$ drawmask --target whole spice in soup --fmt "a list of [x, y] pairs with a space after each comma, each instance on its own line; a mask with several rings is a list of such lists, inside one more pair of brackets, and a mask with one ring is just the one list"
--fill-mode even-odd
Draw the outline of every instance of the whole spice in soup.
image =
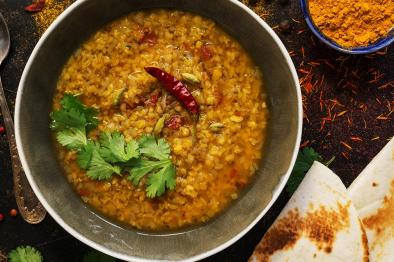
[[[76, 161], [81, 168], [86, 170], [86, 175], [93, 180], [109, 180], [114, 174], [121, 175], [126, 172], [130, 174], [128, 179], [132, 181], [134, 185], [138, 186], [141, 179], [146, 175], [146, 193], [148, 197], [152, 198], [161, 196], [167, 189], [173, 190], [175, 186], [175, 167], [171, 160], [169, 144], [163, 139], [157, 139], [153, 136], [143, 136], [138, 142], [134, 140], [126, 141], [123, 135], [119, 132], [101, 132], [99, 141], [95, 141], [87, 137], [88, 131], [98, 125], [98, 119], [96, 118], [97, 110], [87, 107], [79, 101], [77, 97], [70, 94], [65, 94], [61, 101], [62, 108], [51, 113], [52, 122], [50, 127], [57, 132], [57, 139], [59, 143], [69, 149], [77, 152]], [[164, 127], [165, 117], [164, 115], [160, 125]]]
[[351, 4], [346, 0], [309, 0], [309, 9], [313, 20], [316, 25], [325, 35], [344, 47], [350, 47], [365, 46], [374, 42], [388, 34], [394, 25], [394, 5], [392, 0], [358, 0]]
[[183, 73], [181, 74], [183, 79], [184, 80], [189, 83], [194, 84], [198, 84], [200, 83], [200, 79], [199, 81], [198, 77], [193, 74], [189, 73]]
[[155, 125], [154, 130], [153, 128], [153, 133], [155, 136], [159, 136], [161, 134], [164, 127], [165, 126], [165, 122], [168, 116], [169, 115], [165, 114], [160, 118], [159, 118]]
[[38, 12], [42, 10], [44, 8], [45, 4], [45, 0], [36, 0], [38, 1], [34, 2], [31, 4], [25, 7], [25, 10], [29, 12]]
[[219, 132], [225, 127], [224, 124], [216, 122], [215, 122], [211, 124], [210, 125], [209, 127], [211, 131], [215, 132]]
[[178, 99], [186, 108], [189, 111], [196, 117], [199, 113], [199, 107], [191, 92], [188, 89], [182, 82], [170, 74], [166, 72], [159, 68], [153, 67], [145, 67], [145, 70], [151, 75], [157, 79], [165, 86], [166, 90]]

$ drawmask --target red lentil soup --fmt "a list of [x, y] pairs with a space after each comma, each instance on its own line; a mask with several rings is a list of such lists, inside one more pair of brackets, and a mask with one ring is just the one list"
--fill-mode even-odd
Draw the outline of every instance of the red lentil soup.
[[[176, 187], [157, 198], [147, 198], [143, 182], [136, 187], [124, 176], [113, 176], [110, 180], [98, 181], [91, 180], [76, 162], [76, 152], [58, 147], [58, 156], [64, 168], [67, 178], [84, 201], [102, 213], [118, 221], [143, 230], [160, 230], [177, 229], [206, 222], [222, 211], [233, 201], [238, 198], [242, 190], [250, 181], [257, 169], [261, 158], [268, 115], [261, 73], [241, 45], [211, 20], [187, 12], [164, 10], [152, 10], [132, 13], [107, 25], [84, 43], [67, 62], [61, 74], [54, 99], [54, 108], [59, 108], [61, 99], [64, 93], [78, 94], [81, 100], [87, 105], [98, 109], [100, 123], [97, 130], [90, 132], [89, 137], [97, 137], [99, 131], [120, 131], [126, 139], [135, 139], [152, 132], [156, 123], [164, 114], [168, 114], [172, 120], [166, 122], [162, 135], [170, 143], [172, 160], [176, 168]], [[182, 74], [187, 73], [198, 79], [198, 83], [187, 85], [200, 106], [200, 114], [197, 124], [196, 141], [193, 145], [192, 132], [193, 122], [188, 112], [177, 99], [165, 92], [157, 80], [144, 71], [145, 66], [159, 67], [182, 80]], [[122, 93], [122, 99], [114, 103]]]

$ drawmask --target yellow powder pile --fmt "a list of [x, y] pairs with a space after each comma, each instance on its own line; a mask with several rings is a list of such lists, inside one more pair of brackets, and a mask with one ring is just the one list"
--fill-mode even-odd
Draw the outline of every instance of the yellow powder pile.
[[345, 0], [309, 0], [309, 7], [312, 18], [317, 27], [327, 36], [342, 46], [349, 47], [365, 46], [374, 42], [387, 35], [394, 26], [394, 0], [357, 0], [353, 1]]
[[45, 6], [42, 10], [38, 12], [33, 15], [37, 26], [38, 34], [42, 35], [52, 22], [70, 5], [75, 1], [73, 0], [46, 0], [45, 5]]

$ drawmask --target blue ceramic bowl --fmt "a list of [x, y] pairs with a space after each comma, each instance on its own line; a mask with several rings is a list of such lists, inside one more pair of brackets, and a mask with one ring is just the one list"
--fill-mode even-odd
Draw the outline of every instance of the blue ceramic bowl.
[[323, 34], [314, 23], [311, 17], [309, 10], [308, 4], [308, 0], [300, 0], [301, 6], [302, 11], [306, 22], [311, 30], [316, 36], [322, 42], [334, 49], [341, 52], [349, 54], [366, 54], [373, 53], [379, 50], [388, 46], [394, 42], [394, 28], [383, 38], [374, 43], [367, 46], [357, 47], [350, 48], [341, 46]]

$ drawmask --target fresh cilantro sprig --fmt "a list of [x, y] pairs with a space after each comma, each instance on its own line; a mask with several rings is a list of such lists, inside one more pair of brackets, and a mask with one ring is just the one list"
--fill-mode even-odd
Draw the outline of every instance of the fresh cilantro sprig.
[[9, 252], [8, 256], [9, 262], [42, 262], [43, 258], [40, 252], [36, 248], [29, 246], [20, 246], [15, 249]]
[[134, 140], [126, 141], [123, 135], [119, 132], [101, 132], [99, 141], [93, 141], [87, 137], [87, 133], [98, 125], [97, 110], [87, 107], [80, 102], [76, 96], [66, 94], [61, 101], [62, 108], [51, 113], [52, 122], [51, 127], [57, 134], [57, 139], [59, 143], [69, 149], [77, 152], [77, 162], [80, 167], [85, 170], [88, 177], [95, 180], [109, 180], [114, 174], [121, 175], [126, 172], [130, 173], [128, 177], [136, 187], [139, 185], [141, 180], [145, 177], [146, 191], [147, 196], [152, 198], [161, 196], [168, 189], [172, 190], [175, 186], [175, 180], [176, 170], [171, 160], [169, 144], [163, 138], [157, 139], [154, 136], [148, 135], [143, 136], [138, 142]]
[[[305, 176], [306, 173], [310, 168], [315, 160], [316, 161], [323, 162], [323, 157], [312, 148], [307, 147], [299, 151], [293, 170], [289, 179], [286, 186], [286, 190], [290, 195], [294, 193]], [[331, 164], [335, 157], [334, 157], [325, 163], [326, 167]]]
[[170, 145], [162, 138], [156, 140], [155, 136], [148, 135], [141, 138], [139, 141], [140, 152], [142, 157], [133, 163], [133, 167], [129, 168], [130, 174], [128, 179], [132, 181], [134, 185], [138, 185], [144, 176], [148, 175], [146, 182], [147, 186], [146, 191], [147, 196], [151, 198], [161, 196], [165, 191], [167, 189], [173, 190], [175, 186], [175, 178], [176, 172], [175, 167], [171, 161], [170, 156]]
[[59, 143], [69, 149], [80, 149], [87, 145], [88, 141], [87, 136], [87, 132], [96, 127], [99, 122], [97, 118], [97, 110], [93, 108], [87, 107], [81, 103], [79, 99], [75, 96], [70, 94], [65, 94], [61, 101], [62, 107], [58, 110], [53, 111], [50, 115], [52, 121], [50, 126], [52, 130], [57, 132], [56, 136]]

